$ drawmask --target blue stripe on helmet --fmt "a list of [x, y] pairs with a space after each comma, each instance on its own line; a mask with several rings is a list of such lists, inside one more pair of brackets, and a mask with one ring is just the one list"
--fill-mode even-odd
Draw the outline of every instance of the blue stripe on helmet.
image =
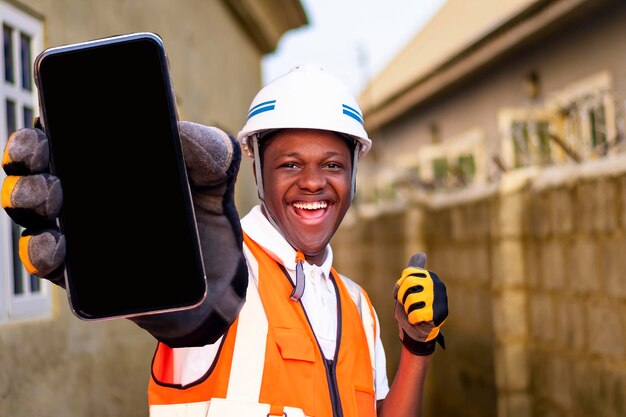
[[342, 107], [345, 109], [347, 109], [352, 111], [358, 115], [358, 116], [362, 118], [362, 115], [360, 111], [356, 109], [345, 104], [342, 104]]
[[251, 113], [260, 107], [276, 103], [276, 100], [269, 100], [271, 101], [267, 101], [260, 103], [249, 109], [248, 118], [251, 117]]
[[345, 109], [343, 109], [343, 114], [344, 114], [354, 119], [363, 125], [363, 121], [361, 117], [357, 114], [352, 112], [352, 111]]
[[274, 106], [273, 104], [268, 106], [259, 108], [253, 111], [248, 115], [247, 120], [248, 120], [254, 116], [264, 112], [270, 111], [275, 109], [275, 104]]

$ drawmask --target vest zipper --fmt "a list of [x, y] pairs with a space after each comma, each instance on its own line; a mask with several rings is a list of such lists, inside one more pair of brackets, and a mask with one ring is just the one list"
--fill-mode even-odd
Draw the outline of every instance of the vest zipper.
[[326, 371], [328, 384], [330, 393], [333, 412], [333, 417], [342, 417], [343, 415], [336, 376], [335, 367], [335, 361], [323, 358]]
[[[303, 311], [308, 324], [312, 332], [325, 367], [333, 415], [333, 417], [343, 417], [343, 413], [336, 375], [336, 363], [338, 356], [341, 338], [342, 317], [341, 314], [341, 300], [338, 287], [334, 277], [331, 272], [332, 281], [335, 288], [335, 294], [337, 301], [337, 331], [336, 346], [334, 360], [330, 360], [326, 358], [313, 329], [307, 313], [300, 298], [298, 301]], [[290, 282], [294, 285], [289, 274], [282, 264], [276, 262]]]

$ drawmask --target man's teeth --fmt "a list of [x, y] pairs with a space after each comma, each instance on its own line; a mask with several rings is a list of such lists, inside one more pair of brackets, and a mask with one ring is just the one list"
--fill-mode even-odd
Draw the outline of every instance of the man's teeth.
[[310, 203], [301, 202], [293, 203], [293, 206], [298, 209], [314, 210], [319, 209], [324, 209], [328, 206], [326, 201], [321, 201], [319, 202], [308, 202]]

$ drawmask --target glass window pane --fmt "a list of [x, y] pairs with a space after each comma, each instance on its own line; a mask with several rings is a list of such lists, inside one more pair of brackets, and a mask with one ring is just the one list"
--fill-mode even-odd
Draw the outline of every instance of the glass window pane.
[[33, 110], [30, 108], [24, 105], [23, 110], [23, 126], [29, 128], [33, 126], [34, 117]]
[[595, 108], [594, 108], [589, 111], [589, 115], [591, 127], [591, 131], [592, 147], [595, 148], [601, 147], [606, 145], [607, 140], [606, 133], [606, 125], [605, 110], [603, 105], [601, 105]]
[[5, 81], [12, 83], [14, 82], [14, 65], [13, 50], [12, 37], [13, 29], [7, 25], [3, 25], [3, 41], [4, 63], [4, 73]]
[[512, 126], [512, 135], [514, 148], [515, 166], [516, 168], [528, 166], [530, 157], [529, 152], [529, 145], [528, 147], [529, 137], [527, 122], [521, 122], [515, 121]]
[[30, 292], [33, 293], [40, 293], [41, 291], [41, 282], [39, 278], [35, 276], [31, 275], [29, 275], [30, 281]]
[[11, 100], [6, 100], [6, 118], [7, 134], [9, 135], [17, 129], [16, 124], [16, 107], [15, 103]]
[[32, 72], [31, 68], [32, 64], [31, 59], [31, 38], [27, 35], [21, 32], [20, 37], [20, 50], [21, 72], [21, 81], [23, 90], [32, 91]]
[[475, 163], [473, 155], [463, 155], [458, 158], [459, 175], [460, 174], [464, 182], [467, 183], [471, 182], [475, 175], [476, 169]]
[[434, 179], [437, 185], [442, 185], [446, 179], [448, 172], [448, 162], [446, 158], [434, 158], [432, 162], [433, 173]]
[[13, 263], [13, 284], [14, 282], [13, 293], [16, 295], [24, 293], [24, 289], [22, 273], [22, 266], [21, 262], [19, 258], [19, 240], [21, 232], [20, 227], [16, 224], [12, 222], [12, 241]]
[[539, 141], [539, 163], [542, 165], [547, 165], [552, 162], [549, 132], [549, 122], [537, 122], [536, 126], [537, 134]]

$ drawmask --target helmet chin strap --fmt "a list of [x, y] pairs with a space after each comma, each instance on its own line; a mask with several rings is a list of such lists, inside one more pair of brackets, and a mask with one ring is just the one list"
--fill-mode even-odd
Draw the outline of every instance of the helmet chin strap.
[[268, 209], [265, 202], [264, 193], [264, 189], [260, 156], [259, 149], [259, 134], [255, 134], [252, 138], [253, 151], [254, 157], [254, 163], [256, 180], [257, 184], [258, 196], [261, 202], [262, 209], [264, 213], [268, 220], [277, 231], [284, 237], [285, 237], [280, 228], [277, 224], [271, 213]]
[[356, 182], [357, 168], [359, 156], [361, 145], [358, 141], [355, 141], [355, 147], [354, 151], [352, 164], [351, 183], [351, 201], [355, 199], [354, 198], [356, 193]]

